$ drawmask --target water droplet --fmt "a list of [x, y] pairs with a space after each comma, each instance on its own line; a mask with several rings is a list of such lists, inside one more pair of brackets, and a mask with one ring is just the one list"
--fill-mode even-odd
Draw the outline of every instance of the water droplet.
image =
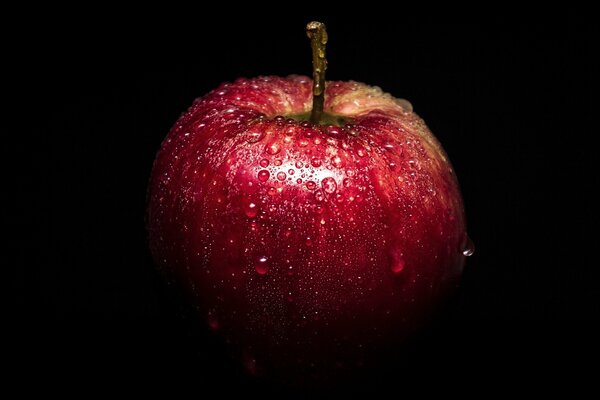
[[289, 169], [288, 172], [289, 175], [293, 175], [295, 174], [295, 170], [293, 169]]
[[316, 204], [314, 208], [314, 212], [317, 214], [322, 214], [324, 212], [325, 208], [325, 207], [319, 204]]
[[309, 143], [309, 141], [305, 139], [302, 139], [298, 142], [301, 147], [306, 147]]
[[358, 146], [356, 150], [356, 152], [359, 157], [363, 157], [367, 154], [365, 149], [363, 147], [359, 146]]
[[413, 107], [411, 103], [407, 100], [398, 98], [399, 99], [395, 99], [395, 103], [401, 107], [403, 108], [404, 112], [411, 112], [413, 111]]
[[266, 136], [264, 131], [253, 131], [249, 133], [248, 132], [248, 137], [247, 142], [250, 143], [256, 143], [260, 141]]
[[337, 185], [334, 178], [330, 177], [327, 177], [322, 180], [321, 184], [326, 193], [330, 194], [335, 192], [337, 188]]
[[306, 246], [311, 247], [313, 244], [313, 242], [311, 238], [309, 237], [307, 237], [305, 241]]
[[277, 159], [274, 161], [274, 165], [276, 166], [280, 166], [282, 165], [282, 161], [281, 159]]
[[339, 168], [342, 164], [342, 161], [340, 157], [339, 156], [335, 156], [331, 158], [331, 164], [335, 167]]
[[347, 169], [346, 171], [346, 175], [350, 177], [353, 177], [355, 175], [355, 171], [351, 169]]
[[394, 258], [391, 265], [391, 271], [395, 274], [402, 272], [405, 266], [405, 260], [401, 257], [394, 257]]
[[311, 165], [316, 168], [322, 165], [322, 161], [318, 158], [314, 157], [311, 160]]
[[393, 162], [391, 162], [387, 165], [389, 165], [390, 170], [395, 170], [396, 168], [396, 164]]
[[303, 182], [301, 178], [298, 178], [296, 182], [299, 184], [301, 184]]
[[321, 144], [321, 142], [322, 142], [320, 138], [315, 138], [314, 140], [314, 144], [317, 145]]
[[343, 186], [347, 188], [352, 186], [352, 180], [349, 178], [345, 178], [343, 181]]
[[394, 145], [388, 142], [386, 142], [383, 146], [385, 149], [390, 150], [394, 148]]
[[325, 197], [323, 191], [320, 189], [319, 189], [315, 191], [314, 196], [317, 201], [321, 202], [323, 201]]
[[261, 256], [257, 261], [255, 265], [255, 271], [260, 275], [264, 275], [268, 272], [269, 268], [268, 262], [268, 258], [264, 256]]
[[314, 190], [316, 186], [316, 183], [312, 181], [308, 181], [306, 184], [307, 189], [312, 190]]
[[260, 164], [261, 167], [265, 168], [269, 165], [269, 161], [266, 159], [262, 159], [259, 164]]
[[280, 152], [281, 148], [279, 144], [280, 143], [274, 142], [265, 147], [266, 154], [267, 153], [271, 155], [274, 155]]
[[256, 204], [252, 202], [250, 202], [244, 207], [244, 211], [246, 215], [248, 218], [252, 218], [256, 216], [258, 213], [258, 208]]
[[475, 250], [475, 247], [473, 242], [470, 237], [466, 234], [465, 233], [465, 238], [462, 252], [465, 257], [467, 257], [472, 256]]
[[330, 135], [334, 137], [337, 137], [341, 136], [342, 132], [342, 128], [338, 126], [332, 125], [331, 125], [327, 127], [327, 133]]
[[274, 117], [274, 120], [278, 122], [282, 122], [286, 119], [282, 116], [280, 115], [276, 115], [278, 116]]
[[277, 189], [274, 187], [269, 187], [268, 192], [267, 190], [268, 195], [273, 196], [277, 194]]
[[269, 171], [265, 170], [262, 170], [258, 172], [258, 177], [259, 181], [264, 182], [268, 180], [270, 176], [270, 175]]
[[301, 161], [297, 161], [295, 164], [296, 168], [300, 168], [299, 169], [303, 167], [303, 163]]
[[283, 181], [286, 179], [286, 173], [282, 171], [281, 171], [277, 173], [277, 176], [276, 174], [278, 180]]

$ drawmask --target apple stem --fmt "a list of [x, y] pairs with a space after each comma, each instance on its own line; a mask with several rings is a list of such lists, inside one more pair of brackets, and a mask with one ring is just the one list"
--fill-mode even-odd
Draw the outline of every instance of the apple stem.
[[323, 22], [312, 21], [307, 24], [306, 29], [307, 35], [311, 41], [312, 55], [313, 79], [313, 105], [310, 118], [311, 123], [319, 124], [323, 113], [325, 85], [325, 71], [327, 67], [327, 62], [325, 56], [325, 49], [328, 38], [325, 26]]

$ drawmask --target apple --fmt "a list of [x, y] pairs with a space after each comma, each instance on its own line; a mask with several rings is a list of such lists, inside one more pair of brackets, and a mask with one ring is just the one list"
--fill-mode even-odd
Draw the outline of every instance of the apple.
[[398, 344], [421, 325], [437, 304], [455, 287], [472, 246], [465, 229], [465, 216], [457, 179], [441, 145], [405, 99], [397, 99], [377, 88], [356, 82], [324, 82], [326, 33], [321, 25], [308, 26], [312, 41], [314, 76], [261, 77], [226, 83], [199, 99], [181, 116], [165, 139], [156, 158], [149, 185], [147, 222], [152, 255], [165, 275], [183, 288], [207, 325], [229, 343], [251, 374], [291, 381], [322, 378], [369, 364], [379, 352]]

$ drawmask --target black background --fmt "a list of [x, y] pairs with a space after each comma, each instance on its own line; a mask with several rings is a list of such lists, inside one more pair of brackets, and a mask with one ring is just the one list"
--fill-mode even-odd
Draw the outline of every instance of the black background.
[[146, 186], [155, 153], [172, 124], [197, 96], [240, 76], [310, 74], [310, 51], [303, 25], [313, 18], [328, 24], [328, 79], [363, 81], [410, 100], [449, 153], [460, 181], [467, 211], [469, 232], [476, 245], [476, 253], [468, 261], [459, 294], [414, 342], [401, 358], [338, 390], [370, 392], [389, 389], [398, 394], [418, 381], [432, 387], [463, 389], [481, 384], [488, 389], [582, 387], [591, 382], [598, 353], [599, 284], [598, 259], [592, 252], [596, 244], [597, 204], [591, 191], [598, 183], [592, 145], [598, 129], [592, 127], [593, 84], [599, 65], [592, 57], [598, 30], [583, 12], [515, 17], [510, 12], [469, 16], [355, 13], [350, 15], [280, 11], [275, 18], [261, 13], [231, 15], [232, 11], [195, 13], [183, 10], [149, 19], [113, 12], [91, 16], [91, 12], [41, 30], [26, 48], [36, 69], [35, 78], [25, 80], [38, 95], [28, 101], [28, 117], [21, 121], [38, 135], [12, 149], [34, 156], [28, 166], [36, 176], [34, 193], [30, 179], [15, 173], [17, 201], [26, 211], [3, 211], [20, 220], [7, 228], [26, 230], [10, 239], [9, 326], [14, 335], [8, 343], [14, 375], [45, 388], [71, 389], [82, 383], [88, 388], [115, 389], [125, 382], [136, 389], [161, 387], [194, 389], [200, 398], [215, 390], [225, 394], [236, 393], [293, 395], [296, 391], [249, 380], [227, 356], [219, 341], [186, 319], [156, 273], [148, 251], [144, 223]]

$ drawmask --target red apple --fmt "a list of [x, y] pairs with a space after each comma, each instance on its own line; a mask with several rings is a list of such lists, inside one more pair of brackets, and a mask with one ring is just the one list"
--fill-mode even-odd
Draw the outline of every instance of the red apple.
[[245, 78], [225, 84], [196, 101], [169, 132], [156, 158], [149, 187], [148, 223], [152, 253], [161, 269], [183, 286], [207, 324], [233, 346], [250, 373], [287, 379], [320, 376], [360, 366], [369, 361], [377, 351], [398, 343], [418, 326], [440, 300], [456, 285], [469, 249], [463, 206], [457, 180], [442, 147], [406, 100], [397, 99], [375, 87], [355, 82], [326, 82], [323, 124], [303, 121], [313, 106], [313, 81], [304, 76]]

